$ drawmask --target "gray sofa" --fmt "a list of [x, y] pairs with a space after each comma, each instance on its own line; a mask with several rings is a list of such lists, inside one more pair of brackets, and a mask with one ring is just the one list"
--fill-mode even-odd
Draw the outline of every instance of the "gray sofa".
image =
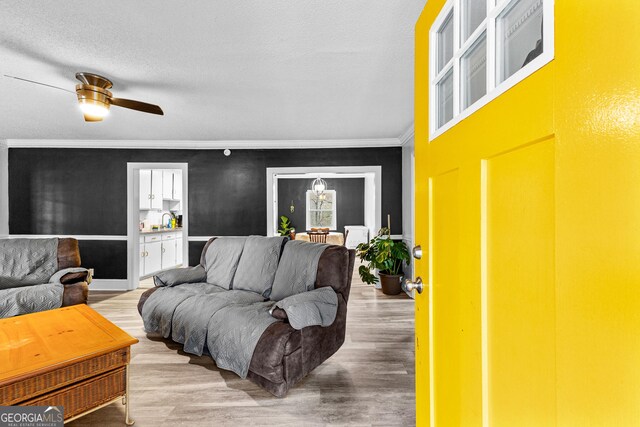
[[88, 284], [91, 280], [88, 270], [80, 267], [81, 259], [77, 240], [69, 238], [29, 239], [9, 238], [0, 240], [0, 317], [8, 317], [88, 302]]
[[153, 278], [157, 286], [143, 293], [138, 306], [147, 332], [160, 334], [182, 344], [185, 352], [196, 354], [210, 354], [220, 368], [231, 370], [259, 385], [278, 397], [285, 396], [290, 388], [339, 349], [345, 338], [347, 305], [355, 257], [355, 252], [344, 247], [293, 241], [283, 238], [252, 237], [246, 238], [225, 238], [211, 239], [204, 248], [199, 266], [164, 272]]

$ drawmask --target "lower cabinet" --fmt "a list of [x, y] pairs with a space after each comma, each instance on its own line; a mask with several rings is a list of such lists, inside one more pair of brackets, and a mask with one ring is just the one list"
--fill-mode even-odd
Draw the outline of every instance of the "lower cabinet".
[[161, 254], [161, 268], [166, 269], [171, 268], [176, 266], [176, 242], [175, 235], [163, 235]]
[[140, 237], [140, 246], [139, 273], [141, 277], [150, 275], [159, 271], [172, 268], [182, 264], [183, 260], [183, 240], [180, 234], [176, 233], [160, 233]]
[[158, 271], [162, 269], [161, 261], [162, 253], [162, 243], [158, 241], [159, 242], [145, 243], [145, 250], [147, 254], [145, 261], [145, 270], [144, 268], [145, 275]]

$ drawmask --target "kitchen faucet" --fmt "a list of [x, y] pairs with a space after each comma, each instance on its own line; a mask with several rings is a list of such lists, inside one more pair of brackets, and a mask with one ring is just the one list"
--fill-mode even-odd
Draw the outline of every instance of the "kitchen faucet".
[[168, 227], [167, 227], [167, 223], [164, 222], [164, 216], [167, 215], [171, 218], [173, 217], [172, 214], [168, 213], [164, 213], [162, 216], [161, 221], [161, 227], [164, 228], [170, 228]]

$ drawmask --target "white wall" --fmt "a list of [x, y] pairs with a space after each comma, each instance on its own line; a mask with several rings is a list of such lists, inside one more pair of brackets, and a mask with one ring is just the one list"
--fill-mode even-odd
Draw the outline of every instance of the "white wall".
[[8, 235], [9, 231], [8, 225], [9, 211], [8, 202], [9, 198], [8, 193], [8, 149], [7, 142], [3, 140], [0, 140], [0, 236]]
[[[414, 167], [414, 138], [412, 137], [402, 145], [402, 196], [403, 204], [402, 208], [403, 216], [402, 220], [403, 226], [403, 240], [411, 250], [415, 244], [414, 229], [414, 182], [415, 178]], [[412, 261], [404, 273], [407, 277], [411, 276], [413, 279], [413, 263]]]

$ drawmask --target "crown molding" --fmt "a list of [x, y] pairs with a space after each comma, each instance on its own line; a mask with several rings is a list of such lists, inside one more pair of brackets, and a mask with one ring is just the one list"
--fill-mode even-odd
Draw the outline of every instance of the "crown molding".
[[398, 139], [400, 142], [401, 146], [411, 145], [413, 142], [413, 140], [415, 132], [414, 124], [412, 123]]
[[75, 140], [53, 139], [7, 139], [8, 148], [95, 148], [118, 149], [191, 149], [195, 150], [218, 149], [271, 149], [354, 148], [383, 147], [399, 147], [403, 145], [399, 138], [379, 138], [373, 139], [311, 140], [235, 140], [213, 141], [171, 140]]

